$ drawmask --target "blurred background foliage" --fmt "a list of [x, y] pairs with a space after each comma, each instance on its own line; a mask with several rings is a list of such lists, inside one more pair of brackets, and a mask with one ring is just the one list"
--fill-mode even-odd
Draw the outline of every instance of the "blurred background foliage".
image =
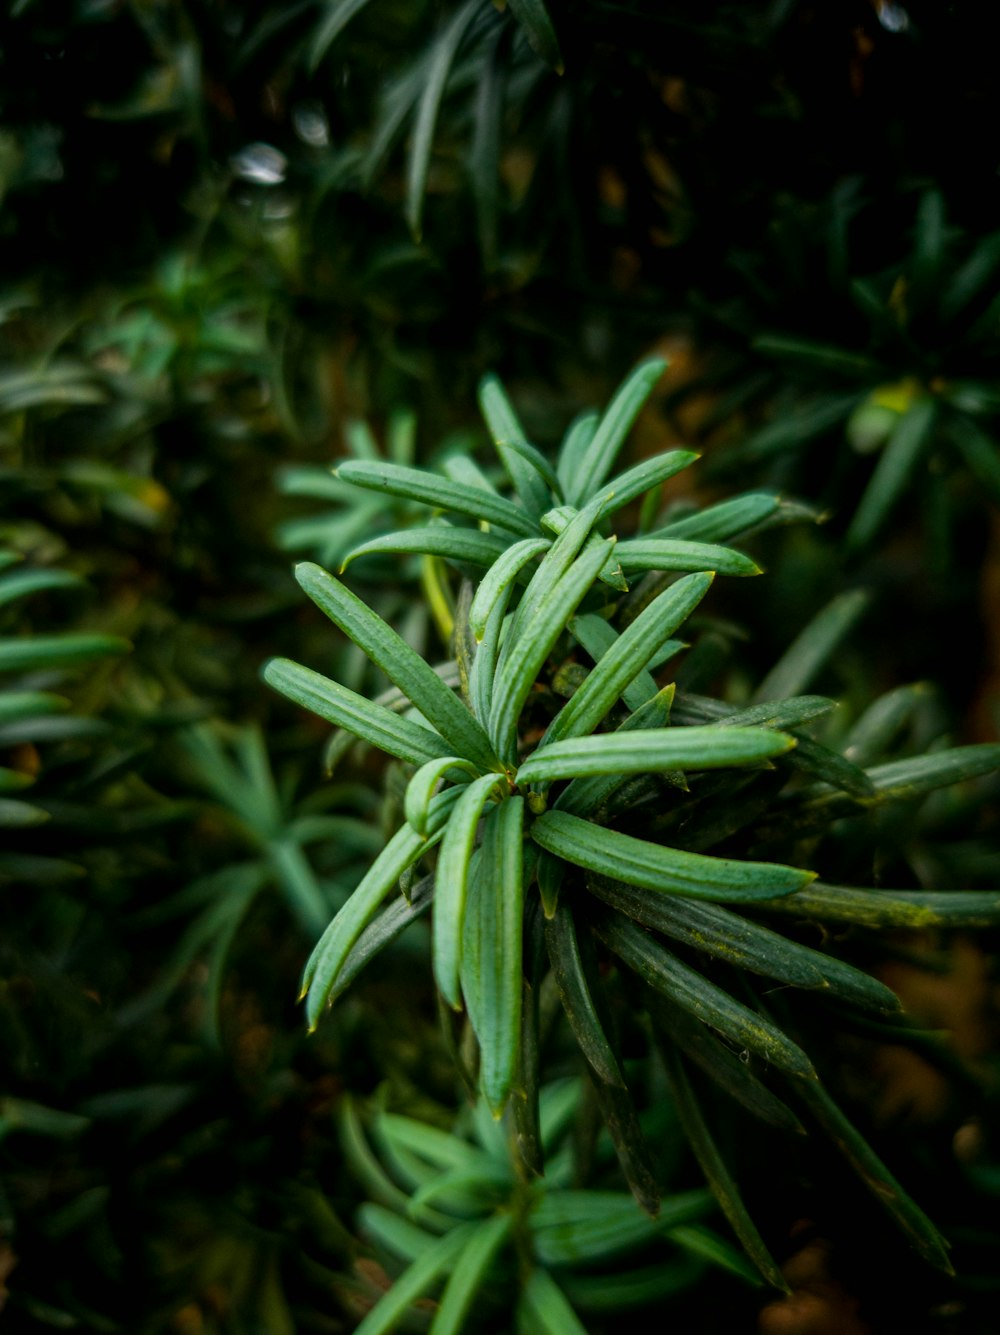
[[[1000, 388], [1000, 179], [991, 135], [999, 96], [983, 7], [880, 0], [693, 5], [682, 0], [550, 0], [551, 32], [540, 31], [527, 4], [447, 1], [15, 0], [0, 17], [0, 818], [0, 1304], [11, 1329], [176, 1332], [350, 1331], [388, 1279], [353, 1220], [366, 1191], [337, 1140], [345, 1090], [447, 1129], [459, 1099], [426, 971], [404, 967], [427, 947], [418, 923], [311, 1039], [294, 1004], [304, 955], [399, 811], [371, 755], [352, 753], [323, 785], [324, 728], [263, 690], [258, 667], [271, 652], [328, 664], [332, 632], [295, 594], [289, 553], [335, 562], [359, 535], [407, 522], [334, 482], [327, 465], [345, 455], [427, 460], [486, 444], [474, 407], [478, 378], [497, 370], [537, 444], [552, 447], [578, 409], [601, 402], [640, 353], [664, 352], [672, 362], [634, 436], [634, 458], [680, 441], [705, 451], [697, 502], [760, 486], [814, 505], [826, 522], [771, 530], [754, 541], [769, 587], [723, 589], [699, 642], [697, 688], [742, 701], [820, 605], [858, 586], [870, 600], [822, 683], [859, 713], [879, 693], [926, 679], [918, 710], [899, 719], [898, 750], [996, 739], [1000, 635]], [[909, 1168], [908, 1185], [956, 1244], [956, 1284], [920, 1276], [829, 1163], [778, 1150], [763, 1160], [721, 1126], [796, 1295], [771, 1301], [717, 1268], [649, 1298], [687, 1330], [984, 1332], [994, 1330], [997, 1191], [997, 981], [990, 937], [927, 933], [858, 946], [928, 1028], [954, 1034], [913, 1051], [858, 1032], [827, 1054], [855, 1120]], [[989, 790], [933, 803], [920, 839], [888, 812], [855, 844], [850, 820], [836, 838], [873, 884], [906, 845], [915, 883], [988, 887], [997, 876]], [[388, 563], [358, 571], [358, 585], [433, 663], [449, 656], [439, 628], [412, 598], [422, 572]], [[680, 1190], [697, 1186], [697, 1173], [665, 1131], [662, 1154]], [[381, 689], [344, 645], [339, 679]], [[555, 1038], [555, 1074], [577, 1075], [572, 1045]]]

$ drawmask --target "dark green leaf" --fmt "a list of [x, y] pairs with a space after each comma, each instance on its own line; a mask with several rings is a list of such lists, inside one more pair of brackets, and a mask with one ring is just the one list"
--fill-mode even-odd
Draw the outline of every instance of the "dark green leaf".
[[679, 1056], [666, 1048], [664, 1055], [673, 1095], [673, 1099], [682, 1127], [708, 1183], [736, 1235], [764, 1279], [774, 1287], [787, 1293], [791, 1291], [746, 1208], [735, 1182], [719, 1151], [695, 1096]]
[[617, 885], [594, 877], [588, 887], [603, 900], [636, 921], [734, 965], [793, 986], [838, 997], [864, 1009], [890, 1014], [901, 1009], [897, 998], [886, 986], [856, 968], [785, 938], [717, 905], [662, 895], [652, 891]]
[[429, 55], [429, 66], [426, 72], [424, 88], [419, 101], [407, 169], [406, 218], [415, 237], [420, 239], [422, 212], [435, 128], [445, 88], [461, 43], [471, 22], [480, 11], [480, 0], [469, 0], [454, 15], [436, 39]]
[[867, 607], [868, 595], [862, 590], [853, 590], [836, 597], [814, 617], [760, 684], [754, 696], [755, 702], [783, 699], [803, 692], [827, 663], [842, 640], [851, 630]]
[[563, 1007], [580, 1049], [600, 1079], [610, 1085], [625, 1086], [617, 1060], [605, 1034], [593, 1000], [581, 957], [573, 916], [569, 907], [564, 902], [555, 909], [545, 927], [546, 946]]
[[749, 493], [674, 520], [645, 535], [653, 539], [678, 539], [711, 543], [725, 542], [765, 521], [780, 510], [782, 503], [780, 496], [767, 493]]
[[350, 20], [366, 6], [369, 0], [329, 0], [325, 13], [314, 33], [310, 46], [308, 64], [309, 74], [314, 74], [335, 39]]
[[730, 1097], [740, 1103], [749, 1113], [786, 1134], [805, 1134], [801, 1123], [788, 1106], [765, 1086], [752, 1071], [748, 1054], [738, 1055], [710, 1029], [680, 1006], [660, 994], [650, 994], [650, 1007], [655, 1030], [660, 1036], [660, 1044], [671, 1048], [675, 1045]]
[[908, 928], [951, 927], [985, 928], [1000, 924], [1000, 892], [959, 890], [939, 892], [904, 891], [887, 889], [869, 890], [832, 886], [818, 881], [787, 898], [757, 902], [754, 908], [808, 920], [855, 925], [876, 929], [890, 927]]
[[845, 539], [848, 549], [858, 550], [870, 543], [882, 527], [916, 466], [921, 454], [929, 447], [937, 422], [937, 406], [935, 400], [929, 397], [917, 400], [901, 418], [884, 447], [875, 470], [854, 514]]
[[932, 1265], [948, 1274], [954, 1274], [954, 1269], [947, 1254], [948, 1244], [925, 1214], [897, 1182], [863, 1137], [834, 1102], [819, 1081], [796, 1082], [796, 1092], [877, 1200], [901, 1228], [920, 1255]]
[[803, 1077], [816, 1077], [812, 1065], [805, 1053], [767, 1019], [737, 1001], [676, 958], [643, 929], [613, 914], [600, 919], [597, 930], [608, 946], [652, 987], [714, 1029], [736, 1046], [757, 1054], [778, 1068]]
[[115, 656], [128, 652], [131, 648], [130, 642], [118, 636], [82, 633], [65, 633], [54, 635], [39, 635], [0, 639], [0, 672], [23, 672], [71, 668], [103, 658]]
[[532, 48], [542, 60], [559, 74], [564, 72], [563, 62], [556, 33], [549, 15], [542, 0], [509, 0], [510, 9], [514, 16], [522, 27]]

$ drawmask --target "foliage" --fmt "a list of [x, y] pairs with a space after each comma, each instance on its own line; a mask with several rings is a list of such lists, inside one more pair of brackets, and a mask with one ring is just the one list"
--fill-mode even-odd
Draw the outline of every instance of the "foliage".
[[[779, 731], [776, 725], [801, 729], [833, 708], [832, 700], [799, 695], [851, 624], [859, 600], [846, 596], [820, 614], [759, 685], [752, 706], [740, 712], [697, 696], [680, 696], [681, 718], [670, 714], [676, 687], [649, 674], [681, 647], [672, 639], [705, 595], [716, 571], [749, 574], [757, 567], [730, 549], [668, 536], [670, 525], [638, 539], [602, 537], [599, 523], [692, 461], [680, 451], [652, 457], [608, 481], [624, 436], [664, 364], [652, 361], [631, 374], [601, 419], [589, 414], [571, 426], [553, 471], [530, 446], [495, 382], [484, 385], [486, 415], [518, 500], [504, 498], [464, 460], [449, 479], [377, 461], [342, 464], [338, 477], [436, 506], [453, 519], [371, 540], [350, 555], [386, 549], [428, 553], [462, 567], [488, 565], [475, 593], [465, 584], [454, 631], [465, 708], [440, 677], [346, 587], [314, 565], [299, 566], [298, 581], [317, 605], [390, 677], [417, 718], [397, 715], [294, 662], [274, 660], [264, 673], [271, 684], [308, 709], [414, 767], [404, 802], [405, 820], [318, 943], [305, 970], [309, 1023], [405, 921], [394, 905], [377, 914], [399, 878], [438, 849], [432, 887], [410, 913], [433, 904], [435, 981], [446, 1003], [466, 1011], [479, 1045], [479, 1088], [496, 1118], [513, 1098], [519, 1146], [528, 1171], [543, 1172], [537, 1143], [539, 1063], [531, 1009], [546, 970], [526, 939], [544, 916], [547, 959], [576, 1039], [606, 1093], [608, 1121], [625, 1174], [645, 1209], [658, 1210], [658, 1187], [615, 1052], [605, 1031], [592, 933], [655, 992], [668, 1045], [679, 1044], [755, 1112], [795, 1124], [789, 1108], [760, 1090], [759, 1075], [784, 1074], [929, 1260], [948, 1266], [938, 1234], [856, 1133], [848, 1132], [804, 1051], [767, 1017], [767, 1006], [737, 1001], [641, 927], [753, 974], [821, 992], [862, 1011], [891, 1016], [899, 1002], [880, 982], [744, 918], [739, 910], [782, 910], [794, 916], [902, 924], [924, 911], [943, 921], [994, 921], [996, 896], [901, 895], [809, 885], [816, 874], [781, 864], [705, 855], [748, 830], [756, 846], [796, 850], [806, 832], [816, 858], [818, 835], [844, 813], [994, 772], [1000, 764], [997, 746], [946, 749], [931, 756], [863, 768], [809, 736]], [[779, 1276], [716, 1150], [676, 1055], [669, 1055], [676, 1097], [703, 1167], [736, 1231], [768, 1279]], [[718, 535], [718, 508], [686, 518], [684, 531]], [[754, 823], [775, 803], [781, 811], [779, 838], [756, 834]], [[736, 510], [738, 530], [759, 496], [727, 502], [724, 536]], [[581, 645], [596, 662], [571, 674], [568, 639]], [[782, 791], [798, 770], [814, 782]], [[606, 906], [596, 913], [581, 890], [585, 887]], [[636, 838], [636, 819], [660, 839]], [[781, 761], [799, 742], [791, 775]], [[480, 520], [475, 529], [453, 523], [460, 515]], [[648, 572], [633, 594], [627, 579]]]
[[[397, 1311], [403, 1327], [458, 1322], [465, 1280], [488, 1327], [615, 1329], [625, 1285], [648, 1321], [694, 1330], [795, 1328], [810, 1301], [847, 1330], [943, 1329], [985, 1335], [995, 1327], [997, 1109], [993, 982], [996, 904], [996, 166], [982, 132], [997, 104], [986, 11], [921, 4], [721, 5], [359, 0], [18, 4], [0, 16], [0, 798], [0, 1304], [13, 1329], [342, 1331]], [[532, 1219], [611, 1208], [642, 1243], [574, 1265], [544, 1259]], [[459, 1238], [475, 1233], [448, 1308], [410, 1300], [401, 1237]], [[294, 999], [302, 965], [330, 917], [345, 959], [320, 947], [308, 1010], [325, 1021], [309, 1036]], [[302, 667], [275, 669], [354, 734], [261, 688], [260, 665], [273, 653]], [[486, 1172], [474, 1208], [414, 1144]], [[301, 580], [346, 630], [335, 632], [290, 578], [288, 553], [310, 558]], [[801, 1279], [807, 1256], [826, 1248], [832, 1273]], [[669, 1224], [676, 1202], [698, 1203], [698, 1223]], [[789, 894], [747, 900], [778, 875]], [[477, 385], [495, 454], [474, 418]]]

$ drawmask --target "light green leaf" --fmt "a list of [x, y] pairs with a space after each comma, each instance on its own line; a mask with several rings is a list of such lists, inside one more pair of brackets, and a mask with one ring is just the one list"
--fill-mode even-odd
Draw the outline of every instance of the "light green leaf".
[[536, 556], [549, 548], [551, 542], [544, 538], [530, 538], [516, 543], [506, 548], [486, 572], [476, 592], [470, 613], [470, 622], [477, 641], [483, 641], [489, 616], [501, 595], [517, 577], [525, 566]]
[[303, 563], [296, 567], [296, 578], [304, 590], [329, 618], [380, 667], [440, 733], [456, 753], [484, 768], [493, 768], [497, 762], [491, 745], [481, 725], [426, 662], [371, 609], [331, 575], [312, 563]]
[[517, 642], [525, 625], [533, 619], [541, 602], [552, 590], [580, 553], [600, 515], [600, 506], [585, 506], [571, 521], [551, 545], [544, 555], [522, 595], [500, 660], [501, 666], [512, 644]]
[[439, 782], [447, 776], [455, 782], [465, 782], [458, 773], [449, 775], [450, 770], [459, 771], [474, 778], [478, 776], [478, 771], [472, 764], [461, 757], [451, 756], [428, 761], [417, 770], [407, 787], [404, 803], [404, 816], [408, 823], [421, 835], [425, 835], [429, 805]]
[[549, 1194], [542, 1198], [531, 1216], [536, 1256], [545, 1265], [574, 1265], [603, 1260], [647, 1242], [671, 1227], [699, 1219], [710, 1211], [712, 1203], [709, 1193], [701, 1188], [671, 1195], [663, 1201], [659, 1216], [654, 1219], [644, 1212], [632, 1197], [619, 1192], [570, 1190]]
[[376, 1119], [377, 1132], [396, 1149], [403, 1148], [417, 1155], [437, 1171], [480, 1169], [488, 1174], [493, 1166], [486, 1154], [456, 1136], [410, 1117], [383, 1112]]
[[6, 605], [18, 599], [38, 592], [56, 589], [77, 588], [83, 587], [83, 581], [78, 577], [66, 571], [41, 569], [21, 569], [5, 574], [0, 581], [0, 606]]
[[531, 826], [530, 835], [543, 848], [573, 864], [606, 876], [665, 893], [726, 902], [750, 902], [791, 893], [814, 880], [815, 873], [777, 864], [737, 861], [689, 853], [655, 845], [622, 833], [606, 829], [559, 810], [551, 810], [538, 817]]
[[478, 521], [484, 520], [505, 531], [521, 536], [537, 536], [537, 531], [525, 512], [503, 497], [425, 471], [396, 464], [364, 461], [347, 461], [337, 466], [337, 476], [344, 480], [372, 490], [425, 504], [448, 512], [467, 515]]
[[614, 478], [597, 494], [607, 505], [606, 513], [612, 513], [621, 509], [652, 488], [660, 485], [699, 459], [700, 455], [696, 452], [678, 449], [666, 452], [646, 459]]
[[615, 774], [624, 775], [686, 769], [699, 770], [760, 763], [791, 748], [796, 742], [786, 734], [767, 729], [734, 728], [718, 729], [709, 727], [644, 730], [573, 738], [563, 741], [544, 743], [518, 768], [518, 785], [572, 778]]
[[443, 826], [457, 796], [457, 790], [450, 790], [432, 799], [427, 838], [422, 837], [406, 824], [394, 835], [345, 904], [333, 919], [314, 949], [306, 966], [303, 979], [303, 992], [307, 997], [306, 1014], [310, 1029], [314, 1029], [338, 980], [338, 974], [350, 951], [404, 871], [437, 842], [443, 832]]
[[487, 817], [477, 866], [476, 913], [467, 913], [462, 974], [473, 1028], [481, 1046], [480, 1081], [484, 1095], [495, 1117], [501, 1115], [514, 1081], [519, 1047], [522, 1002], [523, 798], [509, 797], [499, 804]]
[[592, 732], [653, 656], [688, 617], [704, 596], [712, 582], [712, 574], [702, 573], [684, 577], [655, 598], [600, 657], [595, 668], [550, 725], [543, 739], [543, 746]]
[[561, 487], [555, 471], [543, 454], [526, 440], [514, 437], [504, 439], [505, 447], [517, 455], [531, 467], [541, 480], [555, 501], [562, 500]]
[[488, 375], [480, 382], [478, 396], [481, 411], [489, 429], [501, 460], [526, 511], [537, 518], [551, 506], [551, 497], [547, 486], [534, 467], [515, 450], [509, 447], [509, 441], [526, 441], [526, 433], [498, 378], [494, 375]]
[[0, 828], [27, 828], [36, 826], [46, 823], [50, 818], [50, 814], [38, 807], [16, 799], [0, 798]]
[[458, 1259], [441, 1299], [440, 1305], [431, 1325], [431, 1335], [459, 1335], [476, 1296], [476, 1292], [488, 1274], [493, 1261], [509, 1235], [513, 1222], [510, 1214], [497, 1214], [476, 1227]]
[[571, 504], [580, 505], [591, 497], [602, 485], [613, 467], [618, 454], [632, 425], [667, 365], [666, 359], [655, 357], [642, 363], [634, 369], [622, 384], [598, 425], [572, 476], [565, 480], [567, 497]]
[[339, 1103], [338, 1127], [345, 1160], [353, 1174], [363, 1186], [371, 1199], [399, 1213], [405, 1212], [409, 1201], [407, 1194], [390, 1179], [369, 1146], [364, 1134], [353, 1097], [345, 1092]]
[[364, 930], [350, 951], [339, 971], [328, 998], [331, 1005], [351, 984], [372, 959], [395, 940], [406, 928], [430, 908], [433, 898], [434, 876], [425, 876], [410, 891], [409, 901], [401, 896], [393, 900]]
[[767, 493], [749, 493], [674, 520], [647, 534], [648, 539], [679, 539], [712, 543], [726, 542], [765, 521], [779, 510], [782, 503], [779, 496]]
[[461, 1004], [459, 977], [470, 861], [473, 853], [476, 833], [483, 810], [501, 779], [495, 775], [487, 775], [470, 783], [460, 795], [451, 814], [441, 845], [437, 864], [433, 932], [434, 975], [439, 989], [447, 1002], [457, 1010]]
[[[573, 506], [559, 506], [548, 511], [541, 519], [542, 526], [550, 532], [557, 535], [563, 532], [579, 512]], [[599, 579], [618, 592], [627, 592], [628, 586], [618, 562], [612, 554], [599, 574]], [[601, 541], [600, 535], [592, 534], [586, 539], [585, 548]], [[607, 505], [606, 497], [602, 497], [602, 502]]]
[[589, 409], [578, 415], [570, 425], [560, 447], [557, 463], [557, 474], [564, 496], [569, 496], [573, 480], [578, 473], [580, 464], [592, 441], [600, 419], [600, 413]]
[[[532, 689], [544, 663], [570, 618], [594, 582], [613, 546], [614, 539], [609, 539], [593, 548], [586, 550], [535, 605], [530, 619], [511, 627], [509, 652], [499, 665], [495, 676], [490, 722], [490, 734], [503, 760], [511, 764], [516, 758], [517, 723], [524, 703]], [[524, 596], [526, 600], [545, 569], [544, 560]], [[558, 544], [558, 539], [545, 558], [552, 557]], [[571, 533], [572, 523], [561, 538]]]
[[475, 1225], [462, 1225], [427, 1247], [395, 1282], [392, 1287], [367, 1314], [356, 1330], [356, 1335], [384, 1335], [395, 1328], [412, 1302], [426, 1294], [440, 1277], [452, 1268], [474, 1231]]
[[268, 684], [298, 705], [390, 754], [414, 764], [421, 764], [450, 754], [450, 747], [437, 733], [424, 726], [399, 717], [390, 710], [301, 665], [286, 659], [273, 659], [265, 665], [263, 675]]
[[365, 1202], [358, 1211], [357, 1219], [359, 1230], [374, 1243], [407, 1263], [411, 1263], [433, 1246], [436, 1240], [435, 1235], [378, 1204]]
[[728, 575], [745, 577], [761, 574], [761, 570], [751, 558], [733, 549], [712, 544], [670, 539], [639, 538], [619, 542], [616, 554], [626, 575], [644, 571], [708, 571]]
[[576, 1315], [562, 1291], [545, 1269], [537, 1268], [531, 1274], [519, 1297], [516, 1310], [517, 1328], [518, 1335], [587, 1335], [587, 1331]]
[[[622, 775], [611, 775], [593, 779], [577, 779], [568, 784], [556, 800], [556, 809], [578, 816], [588, 816], [600, 806], [624, 780]], [[674, 683], [670, 683], [626, 718], [617, 731], [627, 732], [649, 728], [665, 728], [668, 722], [675, 691]]]
[[[569, 624], [569, 631], [597, 664], [619, 641], [619, 635], [601, 615], [594, 613], [575, 616]], [[636, 710], [658, 693], [656, 683], [649, 670], [643, 665], [622, 690], [621, 695], [624, 702], [631, 710]]]
[[390, 552], [427, 554], [439, 556], [457, 563], [478, 566], [490, 566], [508, 550], [508, 544], [494, 534], [442, 524], [397, 531], [367, 540], [348, 551], [341, 561], [341, 573], [356, 559], [368, 555]]
[[0, 696], [0, 726], [30, 718], [38, 718], [65, 713], [70, 707], [70, 702], [67, 698], [47, 692], [23, 691], [5, 691]]

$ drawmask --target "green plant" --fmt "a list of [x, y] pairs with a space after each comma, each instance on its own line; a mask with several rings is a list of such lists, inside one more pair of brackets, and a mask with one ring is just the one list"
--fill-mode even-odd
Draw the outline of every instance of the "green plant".
[[714, 1263], [755, 1284], [760, 1282], [741, 1254], [703, 1222], [712, 1205], [711, 1195], [701, 1188], [671, 1195], [654, 1220], [626, 1192], [578, 1188], [571, 1132], [580, 1110], [581, 1082], [565, 1080], [544, 1086], [538, 1099], [545, 1174], [526, 1181], [503, 1131], [482, 1101], [463, 1111], [451, 1132], [379, 1108], [371, 1119], [371, 1133], [379, 1152], [374, 1153], [352, 1100], [343, 1103], [340, 1120], [345, 1160], [370, 1197], [357, 1216], [360, 1228], [394, 1267], [402, 1260], [406, 1267], [388, 1292], [372, 1306], [358, 1328], [362, 1335], [374, 1335], [394, 1328], [411, 1303], [446, 1281], [430, 1328], [437, 1335], [461, 1330], [474, 1307], [481, 1322], [492, 1307], [511, 1314], [518, 1330], [578, 1335], [586, 1329], [579, 1316], [645, 1306], [690, 1288]]
[[[511, 1100], [519, 1152], [528, 1170], [541, 1171], [537, 1116], [539, 987], [550, 968], [571, 1028], [594, 1076], [623, 1170], [641, 1204], [655, 1213], [659, 1189], [617, 1054], [611, 1014], [621, 979], [601, 980], [595, 962], [602, 947], [644, 985], [640, 994], [665, 1052], [679, 1112], [705, 1172], [750, 1256], [773, 1284], [781, 1279], [698, 1108], [684, 1065], [693, 1059], [747, 1108], [786, 1129], [798, 1124], [784, 1091], [826, 1130], [928, 1260], [948, 1267], [941, 1237], [829, 1097], [805, 1051], [771, 1015], [774, 1005], [753, 981], [762, 977], [817, 994], [850, 1011], [890, 1018], [899, 1008], [893, 993], [864, 971], [759, 923], [755, 915], [882, 926], [996, 921], [996, 895], [867, 890], [824, 884], [792, 861], [821, 859], [842, 818], [989, 773], [1000, 764], [996, 745], [950, 748], [881, 765], [871, 763], [897, 735], [919, 694], [875, 701], [838, 750], [812, 734], [835, 702], [802, 693], [827, 664], [865, 606], [858, 593], [843, 595], [818, 614], [740, 708], [655, 679], [684, 646], [674, 639], [707, 594], [715, 572], [757, 573], [747, 555], [710, 543], [773, 517], [781, 505], [773, 495], [742, 496], [655, 528], [656, 501], [642, 503], [643, 537], [605, 537], [606, 520], [694, 460], [688, 451], [655, 456], [607, 481], [625, 437], [662, 364], [652, 361], [632, 374], [602, 418], [589, 414], [570, 427], [554, 470], [528, 443], [494, 381], [483, 386], [485, 412], [517, 500], [504, 497], [469, 460], [456, 461], [449, 478], [375, 461], [341, 464], [340, 478], [439, 508], [446, 519], [365, 542], [350, 557], [386, 550], [423, 552], [463, 570], [486, 567], [476, 589], [464, 581], [456, 597], [454, 641], [460, 695], [352, 592], [316, 565], [299, 566], [296, 577], [312, 599], [396, 684], [395, 712], [292, 661], [272, 661], [264, 676], [290, 699], [412, 767], [401, 825], [320, 940], [305, 970], [304, 988], [310, 1027], [370, 958], [418, 913], [433, 905], [433, 976], [446, 1003], [466, 1010], [479, 1047], [479, 1087], [497, 1118]], [[381, 908], [399, 881], [405, 898]]]

